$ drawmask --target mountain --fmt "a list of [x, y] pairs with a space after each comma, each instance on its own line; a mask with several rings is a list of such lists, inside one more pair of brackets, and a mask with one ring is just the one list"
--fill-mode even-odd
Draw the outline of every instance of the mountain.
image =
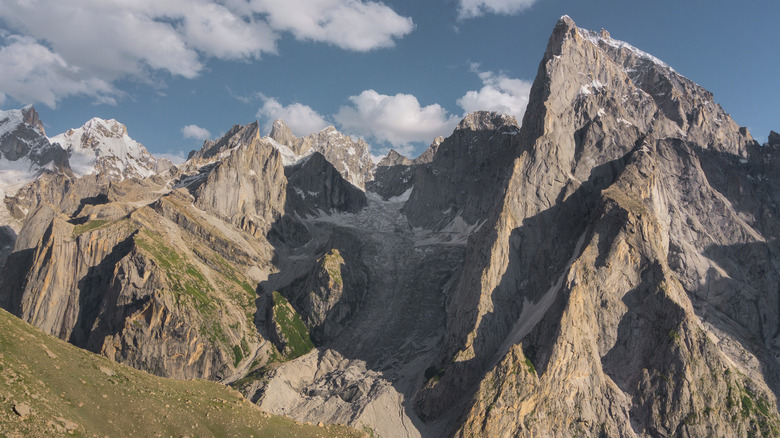
[[293, 154], [286, 153], [291, 162], [313, 153], [318, 152], [338, 170], [347, 181], [359, 188], [363, 189], [366, 183], [372, 179], [374, 167], [369, 151], [369, 147], [365, 141], [361, 140], [355, 141], [339, 132], [332, 125], [319, 132], [303, 138], [298, 138], [293, 135], [290, 129], [283, 120], [275, 120], [269, 137], [278, 145], [282, 151], [289, 150]]
[[145, 178], [166, 170], [172, 167], [172, 163], [166, 159], [155, 158], [147, 151], [145, 147], [128, 136], [126, 126], [113, 119], [105, 120], [98, 118], [93, 118], [77, 129], [71, 129], [50, 139], [51, 143], [58, 143], [68, 152], [71, 167], [76, 175], [80, 176], [93, 173], [98, 173], [106, 176], [112, 180], [121, 180], [127, 178]]
[[[10, 196], [14, 196], [21, 187], [33, 181], [43, 173], [49, 171], [66, 171], [69, 167], [67, 153], [57, 146], [50, 143], [46, 136], [44, 128], [34, 107], [30, 105], [19, 110], [0, 111], [0, 199]], [[16, 233], [21, 227], [21, 222], [15, 219], [4, 203], [0, 207], [0, 226], [8, 227]], [[0, 257], [0, 265], [4, 259]]]
[[153, 374], [179, 379], [204, 378], [230, 385], [264, 410], [305, 422], [343, 423], [382, 436], [739, 436], [776, 436], [780, 430], [777, 397], [780, 392], [780, 180], [778, 176], [780, 137], [774, 132], [762, 147], [715, 102], [713, 95], [660, 60], [608, 34], [580, 29], [568, 16], [556, 23], [533, 83], [524, 120], [482, 110], [466, 116], [449, 137], [436, 139], [420, 157], [412, 160], [392, 151], [376, 167], [362, 162], [368, 147], [329, 128], [301, 140], [280, 120], [264, 138], [257, 122], [233, 126], [222, 138], [204, 143], [181, 167], [147, 178], [106, 179], [94, 174], [72, 179], [44, 178], [5, 203], [17, 210], [28, 209], [0, 278], [0, 306], [43, 330], [75, 345]]
[[774, 149], [762, 148], [713, 101], [711, 94], [655, 58], [609, 36], [577, 28], [571, 18], [563, 17], [555, 27], [534, 83], [523, 125], [514, 142], [516, 157], [494, 209], [469, 244], [461, 271], [448, 299], [446, 333], [437, 362], [443, 377], [416, 394], [415, 407], [429, 421], [448, 416], [463, 401], [466, 409], [451, 432], [460, 437], [477, 434], [651, 436], [675, 435], [772, 436], [778, 428], [776, 396], [778, 390], [777, 337], [777, 198], [772, 189], [775, 178], [755, 164], [772, 160]]

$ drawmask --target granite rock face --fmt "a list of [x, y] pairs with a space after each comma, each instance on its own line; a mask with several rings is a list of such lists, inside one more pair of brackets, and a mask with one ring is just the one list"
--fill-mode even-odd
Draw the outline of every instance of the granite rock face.
[[21, 159], [27, 159], [30, 163], [38, 168], [42, 168], [50, 164], [52, 168], [68, 168], [68, 154], [59, 147], [55, 146], [47, 139], [43, 124], [40, 120], [38, 114], [32, 105], [20, 109], [0, 112], [0, 158], [11, 162], [15, 162]]
[[355, 141], [336, 130], [332, 125], [319, 132], [300, 138], [294, 136], [288, 126], [281, 120], [275, 120], [269, 138], [273, 140], [278, 144], [289, 149], [297, 156], [305, 156], [315, 152], [322, 154], [341, 174], [346, 180], [360, 189], [364, 189], [366, 183], [372, 179], [374, 167], [369, 151], [369, 145], [363, 140]]
[[[637, 436], [690, 435], [771, 436], [777, 428], [777, 272], [774, 261], [777, 201], [749, 173], [751, 162], [766, 154], [702, 89], [650, 55], [617, 40], [580, 29], [566, 16], [557, 23], [533, 86], [523, 125], [514, 142], [516, 155], [500, 204], [469, 244], [459, 280], [448, 301], [448, 329], [440, 361], [447, 364], [439, 381], [417, 393], [416, 408], [429, 422], [446, 415], [465, 398], [469, 407], [450, 432], [460, 436], [486, 435], [567, 436], [578, 435]], [[752, 207], [739, 207], [738, 190]]]
[[299, 164], [286, 167], [285, 171], [288, 180], [287, 211], [301, 215], [316, 214], [320, 211], [339, 211], [355, 213], [365, 207], [367, 202], [365, 193], [343, 178], [336, 168], [319, 152], [314, 152]]

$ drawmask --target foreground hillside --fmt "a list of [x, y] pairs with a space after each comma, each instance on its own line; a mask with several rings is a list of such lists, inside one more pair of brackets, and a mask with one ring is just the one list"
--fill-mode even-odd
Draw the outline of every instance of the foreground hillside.
[[266, 414], [233, 391], [217, 383], [200, 380], [180, 381], [155, 377], [82, 350], [36, 329], [0, 309], [0, 436], [44, 437], [71, 434], [79, 436], [173, 436], [338, 437], [361, 436], [357, 431], [339, 426], [320, 427], [300, 424], [286, 418]]

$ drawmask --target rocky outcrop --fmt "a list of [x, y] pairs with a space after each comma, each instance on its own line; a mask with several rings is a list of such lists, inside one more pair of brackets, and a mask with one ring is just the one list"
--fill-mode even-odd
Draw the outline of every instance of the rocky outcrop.
[[516, 145], [513, 141], [519, 129], [514, 117], [486, 112], [478, 112], [469, 115], [461, 121], [451, 136], [433, 145], [434, 153], [430, 163], [416, 167], [412, 191], [404, 211], [411, 225], [422, 228], [441, 230], [447, 228], [456, 229], [478, 226], [488, 214], [496, 199], [501, 197], [508, 171], [506, 163], [511, 161]]
[[48, 165], [53, 168], [64, 169], [68, 168], [68, 154], [59, 147], [50, 143], [46, 136], [43, 124], [40, 120], [38, 114], [31, 104], [19, 110], [0, 111], [0, 158], [12, 162], [16, 162], [25, 159], [29, 161], [28, 166], [34, 166], [42, 168]]
[[[222, 152], [225, 156], [211, 165], [202, 167], [192, 183], [188, 178], [183, 178], [183, 184], [189, 188], [196, 200], [196, 205], [256, 236], [265, 235], [284, 210], [287, 183], [280, 154], [270, 143], [260, 137], [257, 125], [253, 124], [234, 132], [232, 136], [219, 140], [217, 144], [225, 144], [230, 147]], [[203, 156], [211, 154], [216, 145], [205, 150]]]
[[[217, 252], [207, 250], [178, 233], [171, 234], [171, 222], [148, 208], [143, 208], [122, 219], [114, 221], [96, 220], [73, 226], [64, 216], [56, 214], [32, 254], [29, 271], [22, 277], [6, 277], [2, 286], [7, 308], [43, 330], [79, 346], [104, 355], [114, 360], [163, 376], [179, 378], [205, 378], [220, 380], [231, 376], [239, 365], [256, 351], [260, 341], [252, 323], [253, 290], [246, 279]], [[65, 265], [72, 266], [67, 270], [57, 268]], [[184, 215], [187, 207], [179, 205]]]
[[769, 135], [768, 136], [768, 142], [767, 144], [771, 146], [776, 146], [780, 145], [780, 134], [774, 131], [770, 131]]
[[374, 167], [369, 151], [369, 146], [362, 140], [353, 141], [350, 137], [338, 132], [332, 125], [317, 133], [312, 134], [306, 137], [298, 138], [294, 136], [287, 125], [281, 120], [275, 120], [269, 138], [285, 148], [289, 148], [295, 156], [302, 157], [318, 151], [339, 171], [344, 178], [357, 187], [364, 189], [366, 182], [371, 180]]
[[366, 267], [362, 261], [361, 242], [349, 233], [338, 231], [330, 237], [330, 241], [323, 253], [317, 257], [315, 264], [307, 275], [283, 290], [282, 292], [293, 299], [311, 333], [311, 338], [318, 346], [337, 340], [341, 332], [358, 312], [369, 282], [369, 277], [366, 273]]
[[365, 207], [367, 202], [365, 193], [344, 179], [331, 163], [319, 152], [315, 152], [298, 164], [284, 168], [288, 179], [287, 191], [287, 202], [286, 211], [300, 215], [315, 215], [324, 212], [356, 212]]

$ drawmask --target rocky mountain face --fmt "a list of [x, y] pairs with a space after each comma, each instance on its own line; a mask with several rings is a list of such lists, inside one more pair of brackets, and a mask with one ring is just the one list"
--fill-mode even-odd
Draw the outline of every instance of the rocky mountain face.
[[[51, 144], [46, 136], [43, 124], [33, 106], [28, 106], [18, 110], [0, 111], [0, 199], [4, 200], [6, 196], [14, 196], [19, 189], [47, 172], [64, 173], [69, 173], [68, 153], [58, 146]], [[0, 226], [9, 228], [3, 233], [7, 235], [18, 232], [21, 227], [21, 218], [16, 217], [4, 203], [0, 207]], [[4, 245], [0, 244], [0, 266], [4, 260], [3, 249]]]
[[[230, 131], [224, 139], [208, 144], [180, 171], [161, 176], [113, 180], [98, 174], [62, 179], [40, 179], [23, 194], [38, 197], [17, 238], [0, 283], [0, 305], [47, 332], [122, 363], [166, 377], [230, 381], [242, 376], [253, 363], [266, 364], [276, 348], [255, 324], [257, 284], [274, 271], [272, 246], [264, 237], [278, 226], [288, 207], [286, 201], [288, 183], [279, 151], [251, 125]], [[324, 184], [322, 200], [316, 207], [327, 210], [354, 209], [350, 202], [365, 203], [365, 195], [333, 170]], [[316, 190], [310, 174], [334, 167], [312, 156], [310, 169], [295, 169], [291, 187]], [[231, 145], [212, 155], [215, 144]]]
[[68, 153], [71, 167], [76, 175], [80, 176], [92, 173], [97, 173], [103, 175], [112, 180], [121, 180], [127, 178], [145, 178], [169, 169], [174, 165], [167, 159], [154, 157], [147, 151], [145, 147], [128, 136], [126, 126], [114, 120], [105, 120], [98, 118], [93, 118], [79, 128], [69, 130], [50, 139], [51, 143], [59, 143]]
[[780, 389], [780, 197], [780, 138], [774, 131], [762, 147], [715, 102], [712, 95], [659, 60], [611, 36], [579, 28], [565, 16], [555, 26], [539, 68], [521, 126], [511, 117], [483, 111], [468, 115], [448, 138], [439, 138], [414, 161], [392, 151], [373, 169], [365, 146], [329, 128], [301, 140], [278, 120], [269, 137], [261, 137], [258, 123], [234, 126], [220, 140], [208, 141], [179, 168], [149, 178], [112, 180], [96, 174], [75, 178], [53, 174], [24, 189], [6, 204], [24, 220], [17, 237], [0, 233], [0, 242], [15, 241], [0, 278], [0, 305], [51, 334], [122, 363], [163, 376], [219, 380], [232, 385], [265, 410], [307, 422], [343, 423], [384, 436], [776, 436], [780, 430], [777, 400]]
[[269, 137], [278, 144], [289, 149], [293, 154], [292, 159], [318, 152], [340, 172], [344, 179], [360, 189], [364, 189], [366, 183], [372, 179], [374, 167], [369, 151], [369, 147], [365, 141], [361, 140], [353, 141], [350, 137], [338, 132], [332, 125], [317, 133], [301, 138], [295, 137], [283, 120], [275, 120]]
[[469, 244], [459, 279], [448, 300], [448, 327], [439, 359], [443, 377], [416, 394], [415, 407], [429, 421], [448, 415], [465, 400], [466, 410], [452, 431], [457, 435], [577, 435], [638, 436], [691, 435], [772, 436], [777, 429], [777, 337], [776, 200], [751, 163], [769, 161], [774, 151], [762, 148], [713, 101], [711, 95], [658, 60], [620, 41], [580, 29], [566, 16], [557, 23], [535, 81], [523, 125], [515, 141], [516, 159], [497, 207]]
[[59, 148], [53, 146], [46, 137], [44, 127], [34, 107], [30, 105], [19, 110], [0, 111], [0, 159], [10, 162], [16, 162], [20, 160], [28, 161], [27, 165], [42, 168], [47, 166], [60, 168], [67, 167], [67, 155]]

